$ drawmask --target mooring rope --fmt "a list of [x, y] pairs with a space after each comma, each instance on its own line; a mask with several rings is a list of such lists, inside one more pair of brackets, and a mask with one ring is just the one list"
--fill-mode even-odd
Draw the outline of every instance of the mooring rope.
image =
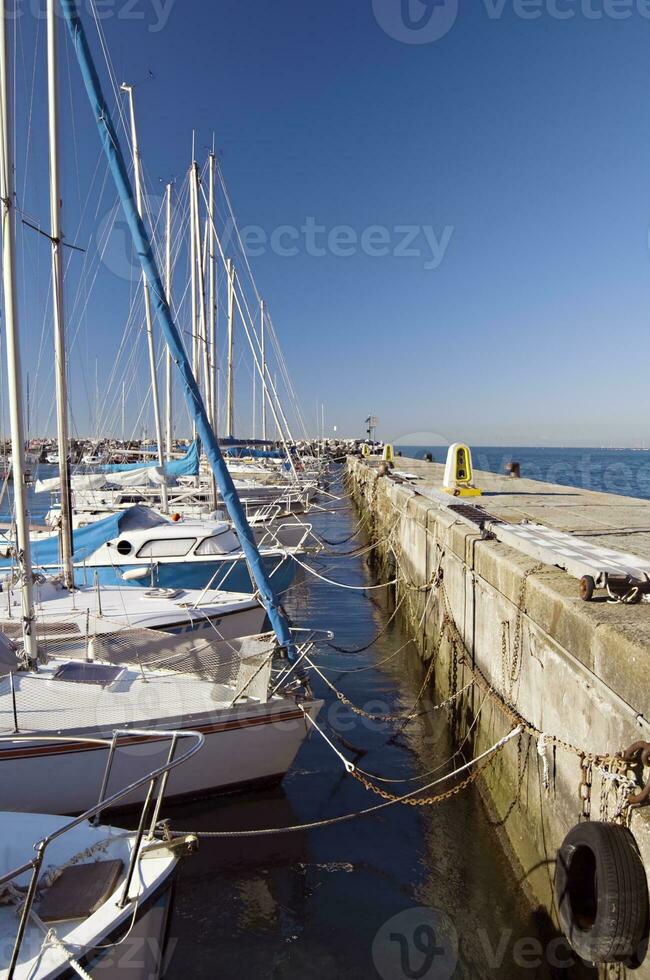
[[392, 613], [378, 633], [367, 643], [362, 646], [354, 648], [342, 647], [328, 640], [326, 645], [337, 652], [344, 654], [351, 655], [359, 654], [368, 650], [385, 634], [394, 620], [405, 600], [406, 596], [404, 594], [395, 607]]
[[322, 575], [310, 566], [301, 561], [295, 554], [286, 552], [287, 556], [291, 557], [296, 563], [315, 577], [332, 586], [354, 591], [371, 591], [389, 587], [396, 585], [398, 581], [397, 577], [388, 582], [372, 585], [352, 585], [334, 581]]
[[[434, 774], [453, 762], [456, 757], [462, 754], [465, 746], [471, 737], [473, 730], [477, 725], [484, 705], [487, 699], [485, 694], [471, 724], [461, 743], [452, 755], [442, 763], [430, 770], [423, 773], [419, 773], [414, 776], [396, 778], [384, 777], [374, 773], [370, 773], [357, 766], [357, 770], [367, 777], [381, 782], [393, 784], [398, 783], [406, 783], [415, 782]], [[441, 703], [438, 707], [443, 707], [454, 700], [459, 694], [464, 692], [467, 688], [466, 687], [463, 691]]]
[[[309, 831], [349, 821], [381, 810], [398, 803], [414, 806], [423, 805], [433, 805], [441, 803], [462, 791], [468, 785], [475, 780], [480, 770], [477, 770], [456, 787], [425, 799], [412, 800], [417, 794], [425, 792], [482, 762], [500, 751], [510, 740], [519, 735], [521, 730], [518, 726], [480, 755], [458, 769], [439, 778], [424, 786], [415, 789], [401, 796], [386, 794], [387, 798], [382, 803], [343, 815], [279, 828], [252, 829], [235, 831], [182, 831], [176, 830], [171, 832], [173, 838], [192, 834], [200, 838], [243, 838]], [[375, 786], [374, 790], [381, 795], [385, 794]]]

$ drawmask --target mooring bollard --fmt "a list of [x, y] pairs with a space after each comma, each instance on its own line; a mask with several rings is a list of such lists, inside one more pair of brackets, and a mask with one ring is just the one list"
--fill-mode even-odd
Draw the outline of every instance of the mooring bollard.
[[520, 463], [516, 461], [510, 461], [506, 463], [506, 472], [510, 477], [517, 478], [521, 478], [521, 470]]

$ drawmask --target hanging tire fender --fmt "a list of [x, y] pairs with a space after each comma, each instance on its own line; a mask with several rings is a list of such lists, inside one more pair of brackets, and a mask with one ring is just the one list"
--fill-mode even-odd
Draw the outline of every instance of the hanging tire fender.
[[561, 928], [575, 952], [588, 963], [634, 962], [643, 958], [643, 946], [648, 934], [648, 886], [645, 870], [632, 833], [624, 826], [594, 821], [581, 823], [572, 828], [558, 851], [555, 882], [555, 891]]

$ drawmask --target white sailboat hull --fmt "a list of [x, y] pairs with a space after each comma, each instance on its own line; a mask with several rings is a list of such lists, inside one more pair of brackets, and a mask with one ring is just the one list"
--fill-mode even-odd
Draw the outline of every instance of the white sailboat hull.
[[[305, 736], [307, 723], [300, 707], [289, 699], [275, 699], [267, 704], [245, 705], [216, 712], [201, 722], [192, 717], [190, 727], [203, 733], [206, 739], [202, 751], [171, 773], [165, 797], [198, 797], [281, 780], [292, 763]], [[0, 809], [37, 812], [79, 813], [97, 802], [106, 756], [105, 748], [94, 749], [73, 741], [50, 742], [27, 746], [17, 741], [4, 744], [0, 750]], [[135, 740], [132, 744], [119, 750], [116, 756], [108, 792], [137, 779], [166, 760], [170, 742], [165, 739], [153, 744]], [[130, 806], [141, 802], [146, 794], [142, 787], [120, 805]], [[304, 704], [305, 709], [315, 718], [322, 702], [312, 701]], [[74, 732], [67, 731], [66, 738], [74, 738]]]

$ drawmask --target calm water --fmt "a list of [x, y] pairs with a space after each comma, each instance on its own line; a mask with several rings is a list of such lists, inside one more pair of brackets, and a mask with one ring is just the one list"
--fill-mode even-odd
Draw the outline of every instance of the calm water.
[[[650, 451], [640, 450], [536, 448], [514, 447], [481, 447], [472, 448], [472, 455], [475, 469], [504, 474], [506, 462], [516, 459], [521, 465], [521, 476], [527, 478], [588, 489], [650, 499]], [[430, 452], [435, 462], [445, 463], [447, 447], [398, 446], [404, 456], [424, 458], [425, 453]]]
[[[554, 976], [545, 964], [532, 971], [517, 965], [517, 941], [523, 937], [550, 939], [544, 919], [531, 914], [475, 791], [469, 791], [431, 810], [394, 806], [374, 815], [325, 829], [260, 839], [201, 842], [200, 853], [184, 863], [172, 931], [173, 948], [168, 980], [215, 976], [225, 979], [245, 976], [282, 980], [341, 977], [403, 980], [408, 976], [425, 979]], [[282, 785], [276, 790], [171, 809], [174, 826], [183, 829], [226, 829], [285, 826], [356, 811], [381, 801], [345, 774], [338, 759], [320, 738], [312, 733]], [[442, 711], [414, 721], [400, 735], [393, 726], [369, 723], [332, 702], [332, 694], [315, 678], [315, 693], [326, 700], [321, 723], [340, 734], [340, 749], [367, 771], [407, 781], [449, 759], [450, 749], [446, 719]], [[411, 647], [383, 667], [377, 663], [399, 649], [408, 639], [394, 624], [367, 652], [344, 656], [324, 646], [315, 658], [335, 672], [329, 676], [357, 705], [372, 705], [373, 712], [409, 712], [422, 682], [423, 668]], [[289, 612], [302, 624], [335, 630], [338, 645], [353, 647], [368, 643], [386, 621], [386, 610], [362, 592], [342, 591], [309, 576], [287, 601]], [[329, 578], [351, 584], [371, 583], [365, 558], [322, 555], [316, 564]], [[313, 521], [326, 538], [339, 541], [354, 529], [357, 517], [348, 505], [337, 504], [338, 513], [318, 516]], [[409, 946], [417, 926], [425, 929], [422, 952]], [[392, 784], [392, 790], [404, 794], [417, 784], [411, 781]], [[431, 942], [434, 956], [428, 970], [421, 972]], [[352, 551], [359, 538], [336, 548], [339, 552]], [[403, 951], [395, 934], [406, 936], [407, 946]], [[357, 673], [336, 673], [358, 667], [371, 668]]]

